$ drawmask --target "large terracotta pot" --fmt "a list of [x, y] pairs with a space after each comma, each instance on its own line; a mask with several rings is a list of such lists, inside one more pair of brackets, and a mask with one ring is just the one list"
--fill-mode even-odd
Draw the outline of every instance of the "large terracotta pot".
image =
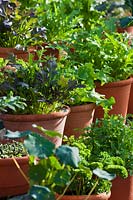
[[[126, 117], [127, 113], [129, 99], [130, 91], [132, 80], [132, 78], [128, 78], [130, 79], [115, 82], [109, 83], [102, 86], [99, 84], [96, 85], [96, 91], [101, 94], [103, 94], [107, 97], [105, 98], [110, 98], [112, 96], [114, 97], [116, 102], [115, 103], [113, 106], [113, 107], [109, 113], [110, 114], [120, 114], [125, 117]], [[97, 118], [103, 118], [104, 114], [103, 109], [101, 107], [97, 107], [95, 111], [94, 118], [94, 122], [96, 119]]]
[[[48, 130], [52, 130], [56, 131], [62, 135], [63, 135], [65, 123], [66, 123], [67, 115], [69, 114], [70, 110], [70, 108], [68, 107], [64, 107], [64, 108], [62, 111], [58, 112], [54, 112], [49, 114], [45, 114], [23, 115], [0, 114], [0, 119], [3, 120], [5, 128], [14, 131], [22, 131], [29, 130], [43, 134], [39, 130], [33, 127], [32, 128], [32, 124], [35, 124], [43, 127]], [[53, 137], [55, 138], [49, 139], [53, 142], [58, 146], [61, 145], [62, 141], [62, 138], [58, 137]]]
[[111, 198], [110, 196], [109, 200], [133, 200], [133, 176], [132, 176], [127, 177], [129, 178], [123, 179], [119, 177], [118, 176], [115, 180], [114, 178], [111, 191]]
[[18, 50], [14, 48], [8, 48], [0, 47], [0, 58], [7, 58], [9, 55], [14, 54], [18, 59], [22, 59], [26, 61], [28, 60], [29, 54], [30, 53], [34, 55], [35, 57], [35, 53], [33, 48], [29, 48], [29, 50], [28, 51]]
[[[29, 188], [29, 184], [20, 172], [14, 162], [12, 158], [3, 158], [5, 159], [0, 159], [0, 198], [2, 197], [13, 196], [27, 193]], [[26, 155], [25, 157], [16, 157], [15, 159], [26, 176], [28, 175], [28, 170], [29, 166], [28, 161], [29, 163], [29, 159]]]
[[92, 123], [95, 110], [96, 105], [92, 103], [89, 104], [77, 106], [73, 106], [69, 108], [71, 108], [71, 111], [68, 117], [67, 118], [65, 126], [64, 133], [66, 136], [75, 135], [77, 138], [83, 131], [82, 129], [88, 126]]
[[[133, 81], [132, 82], [130, 92], [129, 100], [128, 109], [128, 114], [133, 114]], [[132, 79], [133, 80], [133, 76]]]
[[[90, 200], [108, 200], [111, 194], [112, 193], [105, 194], [107, 193], [101, 193], [103, 194], [93, 195], [89, 195], [91, 196], [87, 199]], [[87, 197], [87, 195], [79, 195], [81, 196], [73, 195], [69, 196], [71, 195], [65, 195], [60, 199], [63, 200], [85, 200]], [[118, 198], [117, 200], [119, 200]]]

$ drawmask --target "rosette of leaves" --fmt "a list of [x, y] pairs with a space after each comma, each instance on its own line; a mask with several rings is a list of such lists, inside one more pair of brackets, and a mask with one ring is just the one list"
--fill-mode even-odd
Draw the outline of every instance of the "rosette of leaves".
[[27, 152], [24, 146], [21, 142], [13, 141], [11, 142], [7, 141], [4, 145], [4, 143], [2, 144], [1, 142], [0, 147], [0, 159], [2, 158], [6, 158], [4, 159], [14, 157], [19, 157], [26, 156], [27, 154]]

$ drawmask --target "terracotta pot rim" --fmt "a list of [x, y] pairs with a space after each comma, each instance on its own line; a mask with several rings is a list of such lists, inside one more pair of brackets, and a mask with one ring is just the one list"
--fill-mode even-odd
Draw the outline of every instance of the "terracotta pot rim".
[[[95, 200], [95, 198], [96, 198], [100, 199], [105, 200], [109, 199], [111, 195], [111, 191], [108, 193], [105, 192], [100, 194], [94, 195], [90, 195], [90, 198], [89, 199], [93, 198], [93, 200]], [[63, 196], [69, 198], [69, 200], [73, 197], [75, 200], [76, 200], [76, 198], [80, 197], [80, 196], [84, 198], [88, 196], [86, 195], [65, 195]], [[59, 196], [58, 194], [57, 196]]]
[[[29, 159], [29, 158], [28, 154], [27, 156], [17, 157], [15, 157], [15, 159], [19, 164], [22, 163], [28, 163]], [[12, 158], [0, 158], [0, 165], [2, 166], [3, 165], [7, 165], [9, 163], [13, 163], [14, 165], [14, 162]]]
[[15, 53], [20, 54], [18, 53], [23, 54], [21, 53], [26, 54], [29, 52], [22, 50], [18, 50], [13, 47], [0, 47], [0, 52], [1, 50], [3, 54], [4, 52], [9, 53], [11, 51], [13, 53]]
[[131, 76], [129, 79], [117, 81], [104, 84], [105, 85], [101, 86], [100, 82], [96, 82], [96, 88], [105, 87], [103, 88], [114, 87], [119, 87], [131, 84], [133, 80], [133, 79]]
[[38, 121], [36, 120], [42, 121], [46, 120], [57, 119], [62, 117], [62, 118], [67, 116], [70, 112], [71, 111], [70, 107], [66, 106], [65, 106], [63, 110], [58, 112], [55, 112], [47, 114], [26, 114], [28, 115], [24, 114], [17, 114], [19, 115], [15, 114], [16, 115], [12, 114], [0, 114], [0, 119], [4, 120], [17, 121], [21, 121], [25, 122], [30, 121]]
[[94, 103], [89, 103], [87, 104], [75, 106], [70, 106], [71, 112], [78, 112], [78, 111], [82, 112], [94, 109], [96, 108], [96, 104]]

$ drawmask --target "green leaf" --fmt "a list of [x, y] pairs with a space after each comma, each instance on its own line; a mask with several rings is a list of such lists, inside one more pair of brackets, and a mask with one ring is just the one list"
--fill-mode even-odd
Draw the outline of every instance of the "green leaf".
[[62, 170], [58, 170], [56, 174], [55, 175], [54, 179], [53, 179], [55, 184], [59, 186], [64, 186], [68, 184], [70, 180], [71, 174], [67, 171], [69, 170], [63, 169]]
[[116, 175], [111, 173], [109, 173], [106, 171], [99, 168], [97, 168], [93, 170], [93, 173], [99, 177], [100, 178], [106, 179], [110, 181], [114, 179], [115, 177], [116, 179]]
[[36, 185], [35, 185], [31, 187], [30, 191], [30, 195], [33, 199], [38, 200], [45, 200], [43, 199], [50, 200], [55, 200], [55, 198], [54, 193], [47, 188], [47, 187]]
[[56, 149], [56, 155], [60, 160], [63, 164], [69, 165], [76, 168], [77, 166], [78, 168], [78, 164], [80, 160], [79, 153], [79, 151], [77, 147], [72, 147], [65, 145], [63, 145], [59, 147]]
[[63, 136], [61, 134], [55, 131], [51, 130], [47, 130], [45, 129], [41, 126], [39, 126], [35, 124], [31, 125], [35, 128], [39, 129], [41, 131], [46, 135], [52, 137], [56, 137], [57, 136], [61, 138]]
[[50, 156], [54, 153], [55, 149], [55, 144], [51, 142], [47, 139], [40, 135], [35, 133], [30, 134], [32, 135], [28, 135], [28, 137], [24, 140], [24, 144], [29, 154], [32, 155], [37, 156], [39, 158], [45, 158]]
[[8, 130], [7, 129], [5, 137], [11, 139], [16, 139], [25, 137], [30, 134], [31, 134], [31, 131], [23, 131], [25, 132], [15, 131], [16, 132]]

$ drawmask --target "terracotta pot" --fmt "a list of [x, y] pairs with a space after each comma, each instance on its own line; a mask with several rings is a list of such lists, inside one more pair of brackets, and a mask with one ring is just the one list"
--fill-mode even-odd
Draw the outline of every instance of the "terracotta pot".
[[77, 106], [73, 106], [69, 108], [71, 108], [71, 111], [68, 117], [67, 118], [65, 126], [64, 134], [68, 136], [73, 135], [75, 135], [77, 137], [81, 134], [83, 130], [82, 129], [88, 126], [92, 123], [96, 105], [92, 103], [89, 104]]
[[130, 27], [121, 28], [123, 27], [117, 27], [117, 32], [120, 33], [124, 33], [125, 32], [133, 34], [133, 26], [128, 26]]
[[[112, 193], [105, 194], [107, 193], [101, 193], [103, 194], [93, 195], [89, 195], [91, 196], [87, 199], [90, 200], [108, 200], [111, 194]], [[63, 200], [86, 200], [84, 199], [88, 196], [86, 195], [79, 195], [81, 196], [73, 195], [69, 196], [71, 195], [65, 195], [60, 199]]]
[[129, 99], [128, 110], [128, 114], [133, 114], [133, 76], [132, 78], [132, 82], [131, 86]]
[[127, 177], [129, 178], [123, 179], [119, 177], [118, 176], [115, 180], [114, 178], [111, 191], [111, 198], [110, 196], [109, 200], [133, 200], [133, 176], [132, 176]]
[[[102, 86], [99, 85], [101, 84], [96, 84], [96, 91], [100, 93], [105, 95], [107, 97], [105, 98], [110, 98], [112, 95], [115, 99], [115, 105], [114, 103], [113, 107], [109, 113], [110, 114], [120, 114], [126, 117], [127, 113], [129, 98], [131, 85], [132, 81], [132, 78], [129, 79], [115, 82], [114, 82], [106, 84]], [[103, 109], [101, 107], [97, 107], [95, 111], [94, 118], [94, 122], [96, 119], [97, 118], [103, 118], [104, 114]]]
[[[62, 135], [63, 135], [65, 123], [66, 123], [67, 115], [69, 114], [70, 110], [70, 108], [69, 107], [65, 107], [62, 111], [58, 112], [54, 112], [49, 114], [45, 114], [23, 115], [0, 114], [0, 119], [3, 120], [5, 128], [14, 131], [22, 131], [29, 130], [40, 133], [40, 134], [45, 135], [37, 129], [33, 127], [32, 128], [32, 124], [36, 124], [43, 127], [48, 130], [53, 130], [58, 132]], [[62, 141], [62, 138], [57, 137], [53, 137], [55, 138], [49, 139], [53, 142], [58, 146], [61, 145]]]
[[0, 47], [0, 58], [6, 58], [11, 54], [17, 55], [16, 56], [17, 58], [22, 59], [26, 61], [28, 60], [29, 54], [29, 53], [33, 53], [31, 54], [35, 55], [34, 49], [32, 47], [30, 50], [30, 47], [28, 51], [18, 50], [14, 48], [8, 48]]
[[[27, 193], [29, 188], [29, 185], [23, 176], [17, 168], [12, 158], [7, 158], [5, 159], [0, 159], [0, 197], [4, 197], [18, 195]], [[29, 158], [26, 156], [24, 157], [17, 157], [15, 158], [20, 167], [26, 176], [27, 174], [28, 176], [28, 170], [29, 166], [28, 162]]]

